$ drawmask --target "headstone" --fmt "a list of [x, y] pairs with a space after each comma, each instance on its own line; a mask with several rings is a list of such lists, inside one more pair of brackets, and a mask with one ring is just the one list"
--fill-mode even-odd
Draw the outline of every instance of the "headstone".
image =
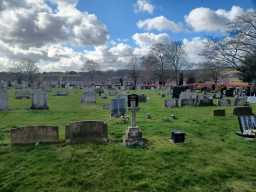
[[128, 95], [128, 106], [131, 111], [131, 126], [129, 127], [128, 128], [124, 137], [123, 142], [126, 146], [131, 147], [140, 146], [144, 146], [144, 138], [142, 137], [142, 133], [140, 129], [137, 127], [136, 122], [136, 111], [138, 110], [138, 106], [139, 100], [138, 95], [134, 94], [130, 95]]
[[116, 99], [112, 99], [111, 108], [111, 116], [114, 117], [121, 117], [119, 116], [125, 115], [126, 111], [126, 99], [124, 98], [114, 98]]
[[143, 102], [147, 102], [147, 98], [146, 95], [142, 94], [137, 96], [139, 96], [139, 102], [142, 103]]
[[194, 105], [196, 101], [196, 97], [195, 94], [194, 94], [189, 90], [187, 90], [183, 92], [182, 91], [179, 97], [179, 105], [180, 107], [188, 105], [189, 106], [190, 106]]
[[96, 103], [96, 95], [95, 88], [93, 87], [88, 88], [86, 89], [81, 97], [81, 103]]
[[225, 109], [217, 109], [219, 110], [214, 110], [213, 113], [214, 116], [225, 116], [226, 114]]
[[247, 98], [247, 102], [251, 104], [255, 104], [256, 102], [256, 96], [250, 96]]
[[176, 99], [166, 99], [165, 102], [165, 104], [164, 104], [166, 108], [170, 108], [177, 107], [177, 103], [178, 103]]
[[17, 128], [11, 129], [11, 143], [14, 144], [27, 144], [46, 143], [57, 143], [59, 140], [59, 136], [58, 127], [52, 126], [30, 126], [32, 127], [27, 127]]
[[180, 131], [175, 130], [171, 132], [171, 139], [173, 143], [184, 143], [185, 139], [185, 133]]
[[80, 143], [94, 142], [99, 143], [106, 143], [108, 140], [108, 128], [106, 123], [99, 121], [80, 121], [82, 122], [78, 122], [72, 123], [66, 126], [65, 137], [67, 141], [73, 144]]
[[48, 104], [48, 96], [46, 91], [40, 90], [33, 90], [32, 95], [32, 104], [31, 109], [41, 110], [45, 109], [49, 109]]
[[15, 95], [16, 99], [30, 99], [32, 94], [32, 93], [31, 89], [16, 89], [15, 91]]
[[247, 98], [245, 97], [236, 97], [234, 102], [234, 106], [247, 106], [248, 105], [247, 100]]
[[66, 90], [57, 90], [56, 94], [54, 95], [57, 96], [68, 96], [69, 94], [70, 93]]
[[226, 98], [221, 98], [223, 99], [219, 99], [218, 102], [218, 106], [224, 106], [222, 107], [227, 106], [231, 106], [231, 100]]
[[0, 111], [3, 111], [8, 109], [8, 94], [6, 89], [0, 89]]
[[197, 105], [200, 106], [213, 106], [213, 99], [208, 96], [204, 95], [203, 96], [199, 96], [197, 100]]
[[248, 106], [242, 106], [240, 107], [235, 107], [233, 111], [233, 114], [238, 116], [242, 116], [253, 115], [252, 108]]
[[241, 133], [239, 133], [239, 135], [247, 137], [256, 137], [256, 117], [253, 115], [249, 115], [251, 116], [240, 116], [238, 117], [240, 128]]

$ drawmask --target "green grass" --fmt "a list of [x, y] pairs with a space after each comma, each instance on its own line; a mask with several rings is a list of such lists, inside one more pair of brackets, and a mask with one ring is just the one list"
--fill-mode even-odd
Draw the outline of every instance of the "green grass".
[[[10, 112], [0, 112], [0, 192], [44, 192], [48, 191], [55, 192], [82, 192], [86, 191], [95, 192], [159, 192], [163, 191], [170, 192], [174, 191], [185, 192], [243, 192], [256, 191], [256, 141], [238, 137], [235, 133], [239, 128], [237, 118], [232, 115], [232, 108], [226, 108], [228, 116], [220, 118], [212, 117], [212, 110], [218, 107], [188, 107], [173, 109], [166, 109], [163, 105], [163, 98], [152, 91], [144, 91], [150, 98], [148, 103], [140, 105], [140, 110], [138, 114], [138, 124], [149, 144], [146, 149], [133, 149], [124, 147], [121, 142], [128, 124], [124, 124], [118, 119], [111, 119], [108, 111], [102, 108], [103, 104], [110, 102], [110, 98], [106, 100], [98, 99], [96, 105], [80, 105], [80, 90], [75, 90], [67, 97], [59, 97], [49, 96], [49, 111], [41, 111], [33, 112], [29, 109], [30, 101], [14, 100], [14, 93], [10, 91]], [[81, 120], [100, 120], [108, 122], [110, 143], [106, 145], [87, 144], [75, 145], [68, 145], [64, 143], [56, 145], [20, 146], [10, 146], [9, 128], [29, 125], [59, 125], [61, 137], [64, 141], [64, 126], [72, 121], [79, 121]], [[179, 129], [185, 131], [187, 135], [186, 143], [176, 145], [169, 143], [170, 129]], [[177, 120], [166, 121], [171, 114], [177, 115]], [[145, 119], [145, 113], [151, 113], [152, 119]]]

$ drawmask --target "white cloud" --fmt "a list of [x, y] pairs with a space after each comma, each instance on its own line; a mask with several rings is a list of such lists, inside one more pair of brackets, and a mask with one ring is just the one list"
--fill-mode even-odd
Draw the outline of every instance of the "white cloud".
[[244, 14], [246, 10], [244, 10], [238, 6], [233, 6], [229, 11], [222, 9], [214, 10], [210, 10], [212, 9], [202, 7], [193, 9], [189, 14], [185, 16], [186, 23], [195, 31], [200, 32], [204, 31], [207, 32], [219, 32], [223, 33], [227, 31], [228, 29], [228, 24], [231, 22], [236, 20], [236, 18]]
[[169, 41], [169, 35], [165, 33], [156, 34], [152, 33], [137, 33], [132, 36], [132, 37], [135, 42], [138, 46], [143, 47], [151, 46], [152, 44], [159, 43], [164, 43], [168, 41]]
[[[29, 59], [39, 64], [40, 69], [46, 71], [57, 69], [63, 71], [74, 68], [77, 69], [84, 59], [82, 53], [71, 48], [69, 46], [75, 47], [79, 46], [83, 47], [104, 45], [108, 38], [106, 26], [100, 22], [94, 14], [90, 14], [86, 12], [82, 12], [76, 8], [78, 0], [0, 0], [0, 60], [5, 61], [0, 64], [2, 70], [6, 70], [7, 61], [10, 69], [13, 62], [23, 59]], [[51, 6], [47, 3], [55, 4], [55, 6]]]
[[186, 55], [186, 59], [188, 62], [192, 62], [196, 64], [198, 64], [206, 61], [206, 57], [205, 59], [204, 56], [201, 55], [202, 51], [204, 50], [208, 41], [206, 38], [195, 37], [190, 40], [186, 39], [183, 40], [183, 44]]
[[137, 0], [136, 4], [134, 5], [135, 11], [136, 12], [146, 12], [150, 14], [153, 14], [155, 7], [147, 0]]
[[141, 20], [137, 22], [137, 26], [142, 29], [149, 30], [166, 31], [178, 32], [182, 31], [182, 29], [181, 25], [177, 24], [173, 21], [170, 20], [163, 16], [158, 16], [160, 17], [150, 18], [152, 19]]

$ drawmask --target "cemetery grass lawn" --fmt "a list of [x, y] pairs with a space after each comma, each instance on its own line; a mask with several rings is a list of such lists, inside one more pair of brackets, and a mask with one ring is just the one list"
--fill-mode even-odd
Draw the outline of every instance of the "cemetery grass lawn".
[[[212, 111], [218, 107], [187, 107], [176, 109], [164, 109], [163, 100], [158, 94], [151, 91], [144, 91], [150, 98], [149, 102], [140, 105], [141, 109], [138, 114], [138, 125], [143, 131], [144, 136], [148, 141], [148, 146], [144, 149], [132, 149], [124, 147], [121, 143], [125, 131], [128, 126], [117, 119], [110, 120], [109, 112], [103, 109], [102, 105], [109, 102], [110, 98], [106, 100], [98, 99], [96, 105], [80, 105], [79, 99], [81, 91], [76, 89], [72, 94], [66, 97], [54, 97], [52, 92], [49, 96], [49, 111], [39, 111], [33, 112], [27, 109], [30, 105], [30, 100], [15, 100], [13, 91], [10, 92], [10, 112], [0, 112], [0, 192], [82, 192], [86, 191], [93, 192], [156, 192], [166, 191], [193, 192], [251, 192], [256, 191], [256, 140], [248, 140], [238, 137], [234, 132], [239, 130], [238, 119], [232, 115], [232, 107], [227, 108], [227, 117], [213, 118]], [[108, 122], [110, 143], [106, 145], [89, 144], [75, 145], [68, 145], [64, 143], [64, 126], [70, 122], [82, 120], [103, 120]], [[58, 125], [60, 129], [60, 135], [63, 143], [55, 145], [19, 146], [10, 146], [9, 133], [10, 128], [26, 125]], [[187, 135], [186, 143], [175, 145], [169, 142], [170, 129], [179, 129], [185, 131]], [[152, 114], [152, 119], [145, 119], [146, 112]], [[170, 114], [176, 114], [177, 120], [169, 118]]]

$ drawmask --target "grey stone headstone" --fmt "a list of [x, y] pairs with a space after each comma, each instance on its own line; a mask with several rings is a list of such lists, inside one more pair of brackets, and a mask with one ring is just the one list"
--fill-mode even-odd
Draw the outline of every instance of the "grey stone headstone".
[[106, 123], [99, 121], [80, 121], [82, 122], [78, 122], [72, 123], [66, 126], [65, 137], [67, 141], [73, 144], [79, 143], [94, 142], [106, 143], [108, 140], [108, 128]]
[[255, 104], [256, 102], [256, 96], [251, 96], [247, 98], [247, 102], [251, 104]]
[[0, 111], [7, 110], [8, 108], [8, 93], [6, 89], [0, 89]]
[[127, 103], [125, 98], [115, 98], [117, 99], [112, 99], [111, 108], [111, 116], [115, 117], [119, 117], [123, 115], [125, 115], [126, 111], [126, 107]]
[[32, 94], [32, 93], [31, 89], [16, 89], [15, 91], [15, 95], [16, 99], [30, 99]]
[[46, 91], [40, 90], [33, 90], [32, 97], [32, 104], [31, 109], [49, 109], [48, 104], [48, 96]]
[[253, 130], [255, 131], [256, 129], [256, 117], [253, 115], [249, 115], [251, 116], [240, 116], [238, 117], [239, 121], [240, 128], [242, 136], [243, 135], [251, 136], [255, 137], [256, 132], [253, 132]]
[[177, 106], [177, 101], [174, 99], [166, 99], [165, 102], [165, 107], [168, 108], [172, 108]]
[[218, 100], [218, 105], [221, 106], [231, 106], [231, 100], [226, 98], [223, 98]]
[[239, 116], [244, 116], [253, 115], [252, 108], [248, 106], [238, 106], [240, 107], [235, 107], [233, 111], [233, 114]]
[[91, 87], [86, 89], [81, 97], [81, 103], [96, 103], [96, 92], [94, 87]]
[[14, 144], [26, 144], [45, 143], [57, 143], [59, 140], [59, 136], [58, 127], [52, 126], [33, 126], [29, 127], [17, 128], [11, 129], [11, 143]]
[[245, 97], [236, 97], [234, 103], [235, 106], [247, 106], [248, 105], [247, 100], [247, 98]]

